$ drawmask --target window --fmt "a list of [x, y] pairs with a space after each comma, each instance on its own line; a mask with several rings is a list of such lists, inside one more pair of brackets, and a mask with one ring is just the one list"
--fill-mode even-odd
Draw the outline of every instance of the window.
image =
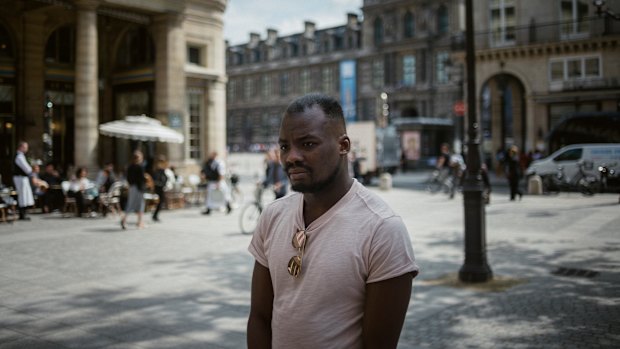
[[441, 5], [438, 10], [437, 13], [437, 33], [441, 35], [444, 34], [448, 33], [449, 28], [449, 24], [448, 11], [445, 5]]
[[288, 94], [289, 84], [289, 76], [288, 72], [282, 72], [284, 73], [280, 73], [279, 80], [279, 92], [280, 96], [285, 96]]
[[583, 148], [578, 148], [574, 149], [570, 149], [564, 152], [557, 156], [553, 159], [555, 162], [562, 161], [573, 161], [581, 159], [582, 154], [583, 152]]
[[414, 86], [416, 83], [416, 60], [415, 56], [411, 55], [407, 55], [403, 57], [402, 62], [403, 69], [402, 74], [402, 81], [405, 86]]
[[515, 39], [515, 32], [516, 18], [514, 0], [491, 0], [490, 9], [491, 45], [495, 46], [508, 45], [513, 44]]
[[588, 12], [588, 0], [562, 0], [561, 3], [560, 15], [562, 24], [561, 25], [561, 34], [563, 38], [581, 37], [585, 36], [589, 29]]
[[117, 65], [121, 68], [128, 68], [142, 66], [154, 63], [155, 57], [154, 46], [152, 42], [151, 37], [146, 27], [134, 27], [127, 31], [120, 43], [117, 55]]
[[263, 97], [270, 97], [271, 95], [271, 88], [272, 90], [271, 81], [271, 76], [267, 74], [266, 74], [262, 76], [262, 93]]
[[436, 82], [439, 84], [446, 84], [449, 80], [448, 73], [446, 65], [447, 59], [448, 61], [449, 56], [448, 52], [440, 52], [436, 54], [436, 63], [435, 61], [436, 69]]
[[412, 13], [408, 11], [405, 15], [403, 19], [403, 36], [406, 38], [411, 38], [414, 36], [415, 30], [413, 14]]
[[237, 87], [237, 80], [234, 79], [230, 79], [228, 83], [228, 97], [227, 95], [228, 102], [235, 102], [237, 97], [236, 91]]
[[381, 59], [377, 59], [373, 61], [372, 68], [372, 86], [376, 88], [383, 88], [384, 84], [384, 67], [383, 60]]
[[322, 77], [321, 82], [322, 80], [322, 92], [327, 93], [329, 93], [333, 91], [334, 82], [334, 78], [333, 71], [331, 67], [323, 67], [321, 73]]
[[70, 64], [74, 63], [75, 49], [75, 31], [73, 25], [68, 25], [55, 30], [48, 39], [45, 50], [45, 61], [48, 63], [55, 63]]
[[188, 148], [188, 158], [195, 160], [199, 160], [202, 158], [201, 143], [201, 120], [203, 105], [202, 101], [203, 99], [203, 92], [197, 90], [188, 92], [188, 112], [189, 116], [187, 140]]
[[7, 30], [0, 24], [0, 58], [12, 58], [13, 56], [13, 51], [11, 42], [9, 34]]
[[202, 53], [200, 48], [196, 46], [188, 46], [187, 55], [187, 59], [188, 63], [198, 65], [203, 65], [202, 58]]
[[251, 78], [246, 78], [244, 81], [243, 99], [245, 100], [249, 100], [252, 95], [253, 86], [254, 80]]
[[303, 94], [306, 94], [310, 92], [311, 88], [311, 84], [310, 71], [307, 69], [305, 69], [301, 71], [300, 80], [301, 91], [299, 91]]
[[0, 85], [0, 114], [9, 114], [14, 113], [15, 105], [15, 87], [8, 85]]
[[377, 17], [374, 21], [373, 25], [374, 31], [374, 44], [376, 45], [380, 45], [383, 41], [384, 33], [383, 22], [381, 18]]
[[554, 59], [550, 60], [549, 65], [549, 77], [551, 82], [592, 78], [597, 78], [601, 77], [601, 66], [600, 57], [594, 56], [587, 56], [585, 57], [574, 57]]

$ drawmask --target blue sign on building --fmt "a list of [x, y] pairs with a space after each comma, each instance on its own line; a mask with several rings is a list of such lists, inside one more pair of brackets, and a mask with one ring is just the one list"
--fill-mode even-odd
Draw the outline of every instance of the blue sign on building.
[[356, 109], [356, 61], [352, 60], [340, 61], [340, 90], [341, 104], [343, 108], [343, 111], [346, 122], [353, 122], [357, 120]]

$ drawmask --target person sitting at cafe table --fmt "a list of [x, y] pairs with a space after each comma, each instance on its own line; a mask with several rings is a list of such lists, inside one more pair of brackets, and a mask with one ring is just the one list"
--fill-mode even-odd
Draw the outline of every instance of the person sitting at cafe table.
[[54, 164], [50, 162], [45, 165], [43, 173], [40, 175], [40, 179], [44, 181], [49, 185], [49, 189], [45, 193], [43, 197], [43, 209], [45, 213], [60, 209], [62, 206], [62, 200], [63, 196], [61, 186], [62, 178], [59, 173], [55, 168]]
[[95, 184], [87, 178], [87, 170], [83, 167], [79, 167], [76, 172], [75, 178], [71, 180], [69, 188], [68, 195], [75, 198], [79, 217], [86, 213], [87, 206], [90, 206], [91, 210], [89, 216], [93, 217], [96, 216], [96, 212], [98, 203], [98, 190]]

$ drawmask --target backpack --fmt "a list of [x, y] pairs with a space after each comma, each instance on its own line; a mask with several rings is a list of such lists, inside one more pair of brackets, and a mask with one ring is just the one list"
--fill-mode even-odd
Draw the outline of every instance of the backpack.
[[220, 176], [220, 175], [217, 169], [217, 163], [213, 160], [212, 159], [207, 161], [207, 162], [203, 168], [203, 173], [204, 173], [207, 180], [211, 181], [215, 181], [219, 180]]

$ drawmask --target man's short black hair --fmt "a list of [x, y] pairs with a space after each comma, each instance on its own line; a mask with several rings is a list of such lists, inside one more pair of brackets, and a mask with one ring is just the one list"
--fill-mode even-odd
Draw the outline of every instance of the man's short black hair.
[[319, 93], [311, 93], [297, 98], [290, 103], [286, 110], [285, 115], [289, 115], [301, 113], [308, 109], [311, 109], [314, 105], [318, 105], [327, 117], [335, 121], [341, 121], [344, 127], [345, 122], [342, 108], [339, 102], [331, 96]]

